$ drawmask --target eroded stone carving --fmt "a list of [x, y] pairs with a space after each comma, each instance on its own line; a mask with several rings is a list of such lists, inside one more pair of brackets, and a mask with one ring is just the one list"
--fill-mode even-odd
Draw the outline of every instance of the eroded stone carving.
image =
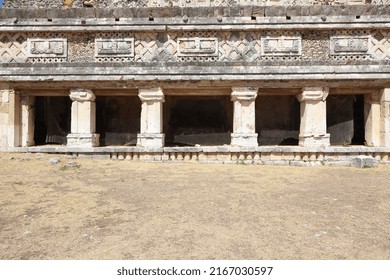
[[297, 36], [293, 37], [289, 36], [273, 37], [275, 36], [263, 36], [261, 39], [262, 48], [261, 54], [265, 56], [300, 56], [302, 52], [301, 36]]
[[333, 59], [337, 60], [341, 60], [356, 59], [356, 58], [363, 59], [371, 59], [371, 37], [369, 32], [360, 30], [345, 30], [333, 32], [330, 37], [330, 55]]
[[43, 58], [60, 57], [64, 58], [67, 57], [67, 39], [56, 38], [50, 39], [38, 39], [28, 38], [28, 58]]
[[134, 38], [121, 38], [117, 39], [116, 38], [112, 39], [95, 39], [95, 57], [111, 57], [109, 56], [118, 57], [134, 57]]
[[178, 56], [218, 56], [218, 38], [204, 38], [196, 37], [194, 38], [178, 38]]
[[369, 39], [371, 39], [367, 36], [353, 37], [339, 36], [335, 36], [330, 38], [331, 46], [330, 51], [331, 49], [331, 55], [348, 55], [357, 54], [361, 55], [364, 54], [368, 54], [369, 48]]
[[340, 5], [373, 4], [379, 5], [384, 4], [389, 4], [390, 0], [101, 0], [97, 1], [91, 0], [76, 0], [72, 1], [68, 0], [36, 0], [32, 1], [20, 0], [4, 0], [4, 6], [8, 8], [31, 7], [50, 8], [63, 6], [67, 7], [71, 6], [76, 7], [101, 7], [105, 8], [132, 7], [169, 7], [173, 6], [180, 7], [223, 7], [245, 5], [268, 6], [299, 6], [322, 5]]

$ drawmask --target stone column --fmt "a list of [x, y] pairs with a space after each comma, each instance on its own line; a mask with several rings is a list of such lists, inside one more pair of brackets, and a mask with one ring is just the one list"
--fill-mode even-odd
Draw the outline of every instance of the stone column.
[[137, 146], [159, 148], [164, 146], [164, 141], [165, 135], [162, 133], [163, 129], [163, 116], [162, 118], [164, 97], [163, 90], [160, 88], [151, 88], [149, 89], [139, 89], [139, 97], [142, 101], [141, 116], [140, 132], [137, 136]]
[[299, 146], [330, 146], [330, 136], [327, 132], [326, 113], [326, 99], [329, 93], [329, 88], [313, 87], [309, 88], [303, 88], [302, 93], [298, 95], [298, 99], [300, 103], [300, 112], [301, 118], [299, 140]]
[[20, 144], [20, 101], [19, 94], [12, 89], [10, 89], [8, 83], [0, 83], [0, 148], [5, 148], [18, 147]]
[[238, 146], [258, 146], [258, 135], [255, 131], [255, 101], [257, 94], [258, 88], [246, 87], [241, 88], [232, 88], [232, 92], [231, 99], [234, 103], [233, 129], [233, 133], [231, 135], [231, 145]]
[[21, 146], [24, 147], [32, 146], [35, 144], [34, 141], [34, 136], [35, 116], [35, 112], [34, 108], [35, 102], [35, 97], [33, 96], [26, 95], [22, 95], [20, 100], [21, 104]]
[[71, 116], [71, 133], [67, 137], [67, 146], [76, 147], [92, 147], [99, 146], [99, 134], [95, 134], [96, 124], [96, 110], [95, 97], [94, 93], [90, 90], [82, 89], [75, 89], [70, 91], [70, 97], [72, 101]]
[[380, 106], [379, 93], [378, 92], [365, 95], [364, 105], [365, 125], [365, 141], [367, 146], [380, 146]]
[[390, 147], [390, 88], [386, 88], [380, 91], [380, 140], [381, 146], [386, 147]]

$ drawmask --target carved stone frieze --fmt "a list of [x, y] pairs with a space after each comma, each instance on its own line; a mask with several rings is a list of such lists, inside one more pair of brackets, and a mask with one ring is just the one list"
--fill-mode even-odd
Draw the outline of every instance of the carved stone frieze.
[[178, 38], [178, 51], [177, 55], [180, 56], [218, 56], [218, 38], [205, 38], [195, 37], [193, 38]]
[[112, 39], [95, 39], [95, 57], [134, 57], [134, 38], [114, 38]]
[[67, 57], [67, 39], [63, 38], [44, 39], [36, 38], [28, 38], [28, 58], [49, 58], [56, 57], [63, 58]]
[[331, 55], [348, 55], [357, 54], [361, 55], [364, 54], [368, 54], [369, 50], [370, 38], [369, 36], [359, 36], [355, 37], [341, 36], [333, 36], [330, 40], [331, 45], [330, 47]]
[[32, 7], [43, 8], [68, 7], [79, 8], [84, 7], [107, 8], [113, 8], [128, 7], [132, 8], [139, 7], [182, 7], [230, 7], [247, 5], [266, 6], [300, 6], [323, 5], [351, 5], [374, 4], [378, 5], [385, 4], [389, 4], [390, 0], [140, 0], [136, 1], [126, 0], [101, 0], [97, 1], [91, 0], [75, 0], [71, 1], [67, 0], [34, 0], [30, 1], [22, 0], [5, 0], [3, 5], [7, 8]]
[[330, 55], [333, 59], [338, 60], [361, 59], [371, 59], [371, 36], [370, 32], [362, 30], [344, 30], [332, 32], [330, 39]]
[[385, 60], [386, 58], [386, 60], [390, 59], [390, 32], [388, 31], [377, 31], [372, 33], [371, 37], [371, 41], [370, 51], [374, 59]]
[[261, 39], [261, 55], [268, 56], [300, 56], [302, 52], [302, 45], [300, 36], [281, 36], [275, 37], [277, 36], [263, 36]]
[[26, 62], [28, 58], [27, 47], [27, 39], [26, 34], [20, 33], [0, 33], [0, 63], [22, 63]]
[[253, 31], [177, 31], [155, 32], [101, 32], [91, 33], [87, 36], [79, 36], [79, 34], [46, 32], [22, 33], [0, 33], [0, 63], [19, 63], [32, 62], [47, 63], [70, 62], [108, 62], [161, 63], [170, 62], [174, 63], [185, 62], [242, 62], [253, 63], [265, 61], [350, 60], [390, 60], [390, 32], [385, 30], [343, 30], [321, 33], [301, 31]]

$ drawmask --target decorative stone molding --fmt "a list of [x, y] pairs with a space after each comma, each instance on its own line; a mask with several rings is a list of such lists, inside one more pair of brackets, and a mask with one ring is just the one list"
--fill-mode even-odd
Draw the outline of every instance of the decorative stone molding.
[[314, 101], [325, 101], [329, 93], [329, 88], [317, 87], [308, 87], [302, 89], [302, 93], [297, 96], [297, 98], [299, 102]]
[[218, 56], [218, 38], [205, 38], [195, 37], [193, 38], [178, 38], [178, 51], [177, 55], [180, 56]]
[[94, 93], [90, 90], [86, 89], [71, 89], [70, 92], [70, 97], [72, 101], [82, 102], [87, 101], [91, 102], [95, 101], [96, 97]]
[[302, 53], [302, 45], [300, 36], [293, 36], [295, 37], [287, 36], [283, 36], [277, 37], [268, 35], [261, 37], [261, 55], [268, 56], [300, 56]]
[[27, 40], [28, 57], [31, 58], [67, 58], [67, 39], [55, 38], [51, 39], [29, 38]]

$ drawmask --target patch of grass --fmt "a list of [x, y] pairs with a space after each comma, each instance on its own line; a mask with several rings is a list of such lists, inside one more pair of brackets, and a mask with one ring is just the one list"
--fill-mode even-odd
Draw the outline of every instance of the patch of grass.
[[64, 165], [62, 165], [59, 169], [60, 171], [64, 171], [68, 170], [68, 166]]
[[14, 184], [17, 185], [23, 185], [23, 182], [21, 181], [15, 181]]

